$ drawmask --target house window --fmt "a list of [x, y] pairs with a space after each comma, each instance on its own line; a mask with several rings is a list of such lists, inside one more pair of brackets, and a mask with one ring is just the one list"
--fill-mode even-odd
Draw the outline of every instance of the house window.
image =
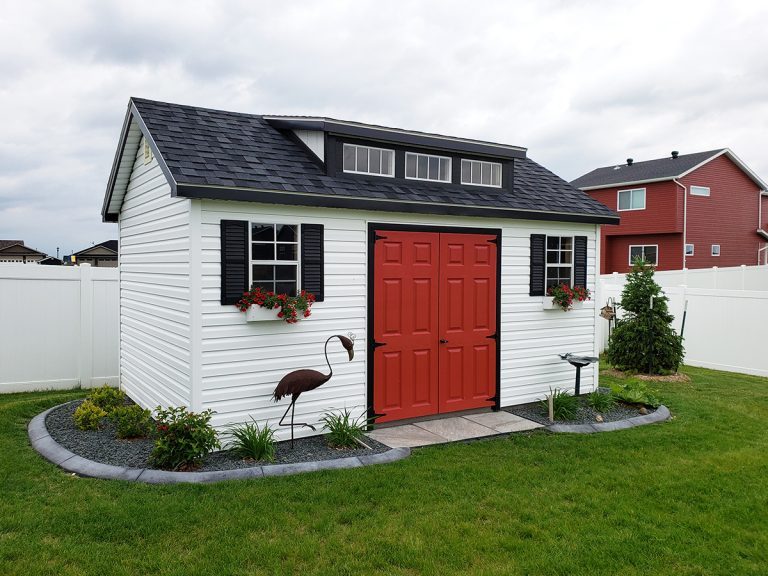
[[618, 191], [618, 211], [641, 210], [646, 209], [646, 192], [645, 188], [638, 188], [640, 189], [622, 190]]
[[407, 152], [405, 156], [406, 165], [405, 176], [408, 179], [423, 180], [443, 182], [451, 182], [451, 158], [439, 156], [422, 154]]
[[299, 226], [294, 224], [251, 223], [250, 232], [251, 236], [250, 241], [251, 248], [250, 285], [252, 289], [258, 287], [280, 294], [296, 295], [299, 278]]
[[720, 245], [716, 244], [712, 244], [714, 245], [711, 245], [711, 256], [720, 256]]
[[639, 258], [652, 265], [658, 265], [658, 245], [629, 245], [629, 264], [630, 266], [634, 264], [635, 260]]
[[573, 282], [573, 237], [546, 236], [546, 266], [545, 289], [564, 283], [572, 287]]
[[147, 139], [143, 137], [143, 157], [145, 165], [150, 163], [154, 158], [152, 150]]
[[394, 151], [392, 150], [347, 144], [343, 144], [343, 168], [344, 172], [392, 177], [394, 176]]
[[499, 163], [461, 159], [461, 183], [466, 184], [497, 187], [501, 187], [501, 164]]
[[693, 256], [694, 254], [694, 244], [686, 244], [685, 247], [685, 255], [688, 256]]
[[690, 194], [694, 196], [710, 196], [710, 188], [702, 186], [690, 186]]

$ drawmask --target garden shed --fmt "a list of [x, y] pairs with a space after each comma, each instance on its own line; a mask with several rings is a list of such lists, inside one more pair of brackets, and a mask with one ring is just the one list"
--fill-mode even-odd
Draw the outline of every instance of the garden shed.
[[[328, 346], [334, 376], [327, 384], [302, 396], [296, 408], [296, 420], [316, 424], [324, 412], [345, 407], [390, 421], [472, 409], [493, 409], [540, 399], [552, 388], [573, 388], [573, 368], [556, 355], [565, 352], [593, 355], [597, 350], [595, 302], [565, 312], [552, 308], [546, 288], [561, 283], [595, 288], [601, 225], [618, 223], [615, 213], [528, 158], [522, 147], [317, 117], [262, 116], [205, 109], [133, 98], [129, 103], [102, 210], [104, 220], [119, 223], [120, 299], [120, 385], [143, 407], [185, 405], [196, 411], [212, 408], [217, 427], [250, 420], [275, 424], [287, 405], [270, 399], [276, 384], [289, 370], [324, 367], [323, 343], [332, 334], [354, 335], [356, 355], [350, 363], [342, 346]], [[234, 305], [252, 285], [288, 294], [306, 290], [317, 296], [310, 316], [292, 325], [281, 320], [251, 321]], [[596, 365], [582, 373], [582, 391], [596, 386]]]

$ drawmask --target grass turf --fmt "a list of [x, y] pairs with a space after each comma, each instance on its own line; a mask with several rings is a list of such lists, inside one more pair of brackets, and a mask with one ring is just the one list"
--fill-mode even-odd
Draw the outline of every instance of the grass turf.
[[73, 477], [41, 459], [27, 444], [26, 425], [31, 417], [49, 407], [84, 395], [79, 391], [0, 395], [0, 574], [229, 574], [565, 574], [767, 574], [768, 558], [768, 379], [688, 368], [692, 383], [656, 385], [661, 397], [674, 413], [672, 422], [606, 434], [556, 435], [538, 432], [479, 442], [432, 447], [415, 451], [409, 459], [391, 465], [201, 486], [156, 486]]

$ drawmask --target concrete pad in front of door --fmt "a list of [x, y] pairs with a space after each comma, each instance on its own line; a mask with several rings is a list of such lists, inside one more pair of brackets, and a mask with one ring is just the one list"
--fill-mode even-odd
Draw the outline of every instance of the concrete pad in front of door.
[[378, 429], [367, 433], [371, 438], [393, 448], [406, 447], [414, 447], [493, 436], [499, 434], [529, 430], [542, 427], [542, 425], [518, 416], [503, 411], [473, 414], [436, 419]]

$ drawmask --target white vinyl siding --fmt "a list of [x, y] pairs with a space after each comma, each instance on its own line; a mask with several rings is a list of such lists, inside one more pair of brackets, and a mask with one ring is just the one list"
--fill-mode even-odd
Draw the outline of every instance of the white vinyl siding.
[[407, 152], [405, 155], [406, 168], [405, 166], [405, 176], [407, 179], [443, 182], [451, 182], [451, 158], [433, 155], [422, 154]]
[[640, 258], [650, 264], [654, 265], [658, 265], [659, 256], [658, 251], [658, 245], [629, 245], [629, 258], [628, 262], [631, 267], [633, 265], [636, 258]]
[[343, 144], [343, 171], [349, 173], [383, 176], [390, 177], [394, 177], [394, 151], [386, 149], [348, 144]]
[[646, 208], [646, 188], [640, 188], [638, 189], [622, 190], [618, 191], [618, 211], [642, 210]]
[[315, 130], [293, 130], [296, 135], [321, 161], [325, 161], [324, 147], [325, 141], [325, 134], [323, 131]]
[[[296, 406], [296, 420], [316, 424], [325, 411], [347, 407], [357, 416], [367, 407], [367, 326], [368, 222], [502, 229], [501, 304], [501, 402], [503, 406], [540, 400], [553, 388], [573, 389], [574, 369], [556, 356], [565, 350], [578, 354], [595, 355], [595, 324], [594, 301], [588, 301], [583, 308], [555, 315], [541, 309], [541, 300], [529, 298], [530, 234], [544, 231], [552, 236], [588, 236], [588, 289], [595, 291], [596, 226], [592, 225], [420, 215], [266, 205], [254, 203], [201, 200], [202, 248], [201, 407], [216, 410], [213, 421], [216, 426], [248, 421], [251, 415], [261, 424], [276, 425], [289, 402], [274, 403], [270, 397], [278, 381], [290, 371], [305, 368], [327, 371], [322, 346], [329, 335], [353, 333], [356, 337], [354, 361], [349, 362], [345, 351], [333, 340], [329, 345], [329, 356], [335, 374], [324, 386], [303, 395]], [[282, 322], [245, 322], [245, 315], [232, 306], [220, 305], [220, 221], [224, 219], [247, 220], [252, 222], [323, 223], [325, 254], [325, 301], [314, 304], [311, 317], [292, 326]], [[591, 366], [582, 370], [582, 390], [589, 390], [596, 382], [596, 368]], [[278, 428], [277, 438], [287, 438], [289, 428]], [[309, 429], [295, 429], [298, 436], [313, 434]]]
[[145, 164], [143, 147], [139, 147], [120, 214], [119, 231], [120, 257], [120, 378], [122, 386], [131, 398], [146, 408], [175, 405], [189, 406], [191, 402], [191, 376], [190, 372], [192, 324], [191, 320], [189, 234], [190, 200], [171, 197], [170, 187], [155, 158]]
[[690, 194], [694, 196], [702, 196], [706, 197], [710, 196], [710, 188], [702, 186], [693, 186], [693, 184], [690, 188]]
[[501, 163], [461, 159], [461, 183], [465, 184], [496, 187], [501, 187], [502, 183], [501, 170]]

